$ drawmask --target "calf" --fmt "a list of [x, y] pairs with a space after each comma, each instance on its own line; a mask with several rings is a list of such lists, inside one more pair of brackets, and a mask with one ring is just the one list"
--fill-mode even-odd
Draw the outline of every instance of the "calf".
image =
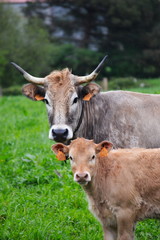
[[142, 149], [138, 148], [130, 149], [119, 149], [110, 151], [112, 148], [112, 143], [106, 141], [96, 144], [91, 140], [87, 140], [83, 138], [79, 138], [71, 142], [69, 146], [59, 143], [52, 146], [52, 150], [57, 154], [57, 158], [60, 160], [70, 159], [72, 170], [74, 174], [74, 180], [82, 186], [87, 195], [89, 203], [89, 208], [99, 220], [103, 227], [105, 240], [129, 240], [134, 239], [134, 227], [137, 221], [147, 218], [155, 218], [160, 219], [160, 149]]

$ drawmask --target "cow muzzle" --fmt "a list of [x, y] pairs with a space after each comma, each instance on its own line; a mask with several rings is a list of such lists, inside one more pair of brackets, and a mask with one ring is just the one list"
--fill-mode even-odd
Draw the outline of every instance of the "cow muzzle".
[[73, 133], [72, 129], [68, 126], [64, 124], [65, 125], [53, 125], [50, 130], [49, 133], [49, 139], [53, 140], [57, 142], [60, 142], [65, 143], [67, 140], [72, 139], [73, 135]]
[[74, 175], [74, 181], [75, 181], [80, 184], [83, 185], [87, 185], [89, 181], [90, 182], [91, 181], [91, 177], [89, 172], [85, 171], [87, 172], [76, 172]]

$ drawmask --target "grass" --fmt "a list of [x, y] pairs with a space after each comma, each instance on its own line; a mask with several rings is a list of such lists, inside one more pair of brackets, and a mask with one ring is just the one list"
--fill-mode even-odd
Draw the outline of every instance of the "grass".
[[[73, 182], [73, 178], [69, 164], [65, 164], [57, 161], [51, 151], [52, 142], [48, 138], [48, 129], [49, 129], [45, 107], [43, 103], [30, 101], [21, 95], [16, 97], [6, 97], [0, 98], [0, 240], [80, 240], [101, 240], [103, 235], [101, 227], [97, 220], [92, 216], [87, 207], [87, 203], [84, 193], [79, 185]], [[145, 240], [160, 240], [160, 225], [159, 221], [151, 220], [141, 222], [137, 225], [136, 234], [136, 239]]]
[[[160, 78], [154, 79], [136, 79], [132, 77], [128, 78], [119, 78], [111, 79], [111, 81], [109, 81], [109, 90], [113, 89], [117, 89], [126, 90], [137, 92], [148, 93], [152, 94], [152, 93], [156, 94], [160, 94]], [[127, 85], [127, 89], [126, 87]]]

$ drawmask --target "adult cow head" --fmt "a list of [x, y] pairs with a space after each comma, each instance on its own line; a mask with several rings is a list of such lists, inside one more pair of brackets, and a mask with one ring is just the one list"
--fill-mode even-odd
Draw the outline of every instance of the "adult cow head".
[[[83, 100], [88, 100], [95, 95], [100, 91], [100, 87], [94, 83], [89, 83], [95, 79], [100, 71], [107, 57], [106, 55], [97, 67], [92, 73], [86, 76], [79, 76], [73, 75], [69, 69], [67, 68], [60, 71], [54, 71], [50, 73], [50, 74], [43, 78], [38, 78], [31, 75], [24, 70], [16, 64], [12, 62], [12, 63], [23, 75], [26, 80], [31, 83], [24, 85], [22, 90], [23, 94], [33, 100], [38, 101], [44, 101], [46, 104], [50, 126], [49, 134], [49, 138], [56, 141], [62, 142], [66, 142], [74, 137], [74, 133], [78, 130], [80, 123], [82, 119], [83, 107]], [[85, 86], [79, 86], [84, 83], [88, 83]]]

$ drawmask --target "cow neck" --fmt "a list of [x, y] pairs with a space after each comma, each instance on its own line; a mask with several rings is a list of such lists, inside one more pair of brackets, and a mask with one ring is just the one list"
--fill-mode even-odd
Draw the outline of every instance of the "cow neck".
[[82, 107], [81, 114], [79, 120], [79, 121], [76, 128], [73, 133], [74, 136], [75, 134], [78, 130], [82, 122], [83, 114], [84, 116], [84, 101], [82, 101]]

